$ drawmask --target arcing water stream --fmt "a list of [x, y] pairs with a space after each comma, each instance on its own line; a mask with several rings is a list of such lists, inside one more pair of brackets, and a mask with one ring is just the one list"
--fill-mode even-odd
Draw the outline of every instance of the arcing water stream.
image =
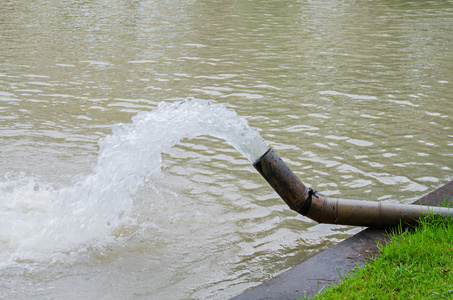
[[154, 111], [140, 113], [133, 118], [131, 124], [119, 124], [114, 127], [113, 133], [100, 141], [100, 150], [97, 163], [90, 175], [76, 177], [72, 186], [60, 189], [53, 189], [48, 186], [41, 187], [39, 182], [29, 179], [24, 179], [22, 184], [16, 181], [5, 181], [1, 183], [0, 196], [0, 267], [4, 268], [13, 265], [26, 265], [30, 263], [68, 262], [77, 257], [77, 252], [91, 248], [100, 248], [114, 240], [112, 233], [121, 226], [130, 226], [133, 198], [139, 187], [145, 185], [148, 178], [159, 174], [161, 170], [162, 153], [166, 152], [184, 138], [190, 139], [202, 135], [210, 135], [225, 140], [251, 161], [255, 161], [267, 151], [268, 147], [257, 131], [249, 126], [246, 120], [224, 106], [203, 100], [188, 99], [173, 104], [162, 102]]

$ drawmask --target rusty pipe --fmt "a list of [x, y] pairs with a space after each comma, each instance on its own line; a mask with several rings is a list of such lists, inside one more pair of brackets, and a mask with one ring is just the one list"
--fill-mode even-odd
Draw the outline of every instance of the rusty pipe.
[[442, 207], [388, 203], [383, 202], [348, 200], [323, 197], [313, 190], [306, 187], [292, 171], [275, 152], [270, 148], [258, 161], [254, 163], [254, 167], [273, 188], [291, 209], [320, 223], [348, 225], [381, 228], [396, 226], [400, 223], [405, 224], [414, 224], [422, 217], [430, 213], [451, 217], [453, 216], [453, 209]]

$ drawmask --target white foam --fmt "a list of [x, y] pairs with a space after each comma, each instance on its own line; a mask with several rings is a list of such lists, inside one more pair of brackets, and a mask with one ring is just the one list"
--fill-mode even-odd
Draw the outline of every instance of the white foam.
[[221, 104], [215, 104], [205, 100], [187, 99], [181, 102], [169, 103], [161, 102], [155, 110], [148, 112], [141, 112], [135, 116], [130, 124], [119, 124], [114, 126], [112, 134], [99, 141], [100, 149], [97, 163], [91, 174], [74, 178], [72, 187], [57, 188], [41, 183], [36, 179], [24, 176], [15, 179], [7, 178], [0, 183], [0, 259], [0, 268], [20, 261], [45, 262], [58, 260], [62, 256], [69, 256], [82, 247], [94, 247], [113, 241], [112, 231], [128, 221], [127, 215], [133, 210], [133, 196], [151, 175], [159, 174], [161, 169], [161, 155], [184, 138], [192, 138], [202, 135], [210, 135], [225, 140], [252, 162], [258, 160], [269, 148], [256, 130], [250, 127], [246, 120]]

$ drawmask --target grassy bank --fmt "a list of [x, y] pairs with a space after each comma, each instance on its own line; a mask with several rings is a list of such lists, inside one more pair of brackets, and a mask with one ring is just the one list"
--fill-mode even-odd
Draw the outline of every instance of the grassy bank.
[[431, 216], [421, 221], [415, 229], [396, 229], [390, 243], [385, 245], [379, 245], [382, 251], [379, 258], [372, 259], [362, 268], [358, 268], [352, 273], [347, 276], [336, 286], [331, 287], [315, 297], [315, 299], [438, 299], [453, 299], [453, 219], [437, 218]]

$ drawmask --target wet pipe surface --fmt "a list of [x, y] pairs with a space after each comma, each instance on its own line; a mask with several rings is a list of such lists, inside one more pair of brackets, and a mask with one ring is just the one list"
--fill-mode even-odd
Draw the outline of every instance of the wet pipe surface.
[[304, 215], [307, 213], [310, 207], [307, 205], [307, 201], [310, 197], [309, 190], [298, 178], [293, 172], [273, 150], [269, 149], [254, 165], [255, 168], [272, 187], [291, 209]]
[[367, 201], [361, 201], [345, 199], [329, 198], [317, 195], [315, 191], [306, 187], [276, 153], [270, 148], [254, 165], [258, 171], [286, 203], [291, 209], [320, 223], [359, 226], [377, 228], [385, 228], [395, 226], [401, 223], [408, 224], [415, 224], [420, 217], [430, 212], [434, 212], [446, 216], [453, 216], [453, 212], [445, 208], [425, 207], [385, 202]]

